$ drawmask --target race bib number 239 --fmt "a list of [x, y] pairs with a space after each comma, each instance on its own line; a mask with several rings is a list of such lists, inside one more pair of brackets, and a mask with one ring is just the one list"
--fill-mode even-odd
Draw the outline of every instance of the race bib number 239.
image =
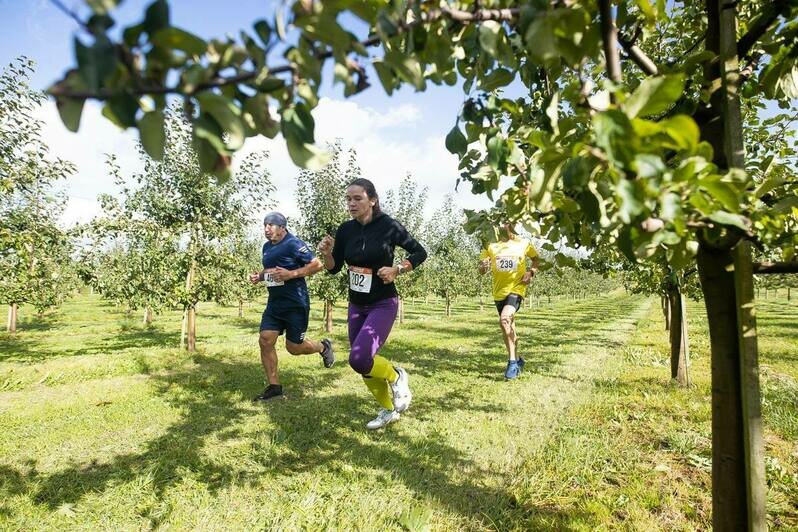
[[517, 264], [516, 257], [508, 256], [496, 256], [495, 260], [496, 262], [496, 270], [501, 271], [507, 272], [516, 270]]
[[350, 289], [355, 292], [368, 293], [370, 292], [372, 283], [372, 270], [369, 268], [363, 268], [351, 266], [349, 268], [349, 279]]

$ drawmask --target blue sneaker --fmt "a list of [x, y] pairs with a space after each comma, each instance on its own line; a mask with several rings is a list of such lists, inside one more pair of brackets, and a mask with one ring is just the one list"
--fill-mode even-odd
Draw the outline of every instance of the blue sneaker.
[[508, 380], [514, 379], [518, 377], [521, 371], [521, 367], [518, 361], [508, 361], [508, 363], [504, 375], [505, 379]]
[[524, 359], [519, 357], [518, 359], [519, 373], [524, 370], [523, 369], [525, 364], [525, 360]]

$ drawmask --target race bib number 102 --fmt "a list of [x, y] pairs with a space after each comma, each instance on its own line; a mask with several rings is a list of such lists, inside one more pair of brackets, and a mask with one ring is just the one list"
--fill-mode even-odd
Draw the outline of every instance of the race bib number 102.
[[496, 262], [496, 267], [497, 271], [503, 271], [507, 272], [516, 270], [517, 265], [516, 258], [511, 256], [498, 256], [495, 258]]
[[368, 293], [370, 292], [372, 283], [372, 270], [368, 268], [363, 268], [351, 266], [349, 268], [349, 279], [350, 289], [355, 292]]

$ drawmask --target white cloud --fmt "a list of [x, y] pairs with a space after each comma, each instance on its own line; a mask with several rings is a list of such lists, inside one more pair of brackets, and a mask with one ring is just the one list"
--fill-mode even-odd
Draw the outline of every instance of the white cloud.
[[[458, 174], [457, 159], [445, 149], [443, 136], [426, 134], [421, 111], [413, 104], [403, 104], [381, 110], [361, 106], [353, 102], [322, 98], [313, 113], [316, 124], [316, 140], [320, 146], [341, 137], [345, 147], [356, 149], [363, 176], [372, 179], [381, 195], [395, 187], [409, 172], [418, 183], [429, 188], [427, 215], [440, 206], [445, 194], [454, 194], [456, 203], [464, 209], [489, 206], [488, 200], [470, 194], [468, 185], [462, 186], [457, 194], [454, 189]], [[124, 177], [140, 171], [142, 166], [136, 148], [136, 131], [121, 131], [102, 116], [100, 104], [86, 103], [79, 133], [70, 133], [62, 124], [52, 101], [40, 110], [39, 117], [45, 124], [43, 135], [53, 154], [72, 161], [77, 165], [77, 173], [69, 179], [66, 187], [70, 201], [61, 221], [65, 225], [89, 220], [100, 211], [95, 197], [101, 193], [115, 193], [116, 189], [105, 165], [105, 153], [115, 154]], [[276, 187], [274, 198], [275, 207], [291, 217], [299, 216], [295, 200], [296, 180], [299, 170], [290, 159], [284, 141], [278, 136], [275, 140], [258, 137], [248, 139], [234, 160], [241, 161], [248, 153], [265, 150], [269, 153], [269, 170]], [[253, 220], [259, 220], [263, 213], [253, 213]]]
[[[316, 141], [321, 146], [340, 137], [345, 149], [352, 148], [356, 150], [363, 176], [373, 181], [378, 191], [382, 194], [395, 187], [409, 172], [420, 185], [429, 187], [427, 215], [441, 205], [445, 194], [453, 194], [458, 205], [464, 208], [484, 207], [489, 205], [486, 199], [472, 196], [466, 184], [456, 194], [454, 188], [458, 174], [456, 157], [445, 150], [444, 137], [424, 135], [421, 110], [411, 104], [402, 104], [382, 111], [360, 106], [354, 102], [322, 98], [313, 113], [316, 125]], [[298, 216], [295, 200], [296, 178], [299, 171], [290, 159], [282, 139], [269, 140], [262, 138], [247, 139], [242, 155], [253, 151], [265, 149], [270, 152], [270, 173], [277, 186], [275, 197], [277, 208], [289, 216]], [[418, 135], [406, 135], [407, 129]]]
[[109, 175], [106, 163], [106, 154], [115, 154], [124, 176], [141, 170], [142, 166], [136, 150], [136, 134], [132, 131], [122, 131], [102, 116], [100, 104], [88, 101], [83, 111], [80, 127], [78, 133], [72, 133], [64, 127], [53, 102], [49, 100], [45, 105], [38, 109], [35, 116], [43, 122], [42, 137], [48, 146], [52, 155], [73, 162], [76, 167], [76, 173], [69, 177], [65, 185], [66, 192], [69, 197], [68, 205], [60, 220], [62, 225], [67, 226], [87, 221], [100, 212], [99, 204], [96, 200], [97, 195], [103, 193], [113, 193], [117, 191], [113, 178]]

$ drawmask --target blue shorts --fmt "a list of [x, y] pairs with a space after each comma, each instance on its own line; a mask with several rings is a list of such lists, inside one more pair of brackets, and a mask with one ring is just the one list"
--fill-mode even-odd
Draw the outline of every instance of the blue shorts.
[[296, 344], [301, 344], [304, 340], [308, 326], [309, 318], [309, 308], [298, 307], [275, 310], [267, 306], [263, 313], [259, 331], [277, 331], [281, 336], [285, 331], [287, 340]]

